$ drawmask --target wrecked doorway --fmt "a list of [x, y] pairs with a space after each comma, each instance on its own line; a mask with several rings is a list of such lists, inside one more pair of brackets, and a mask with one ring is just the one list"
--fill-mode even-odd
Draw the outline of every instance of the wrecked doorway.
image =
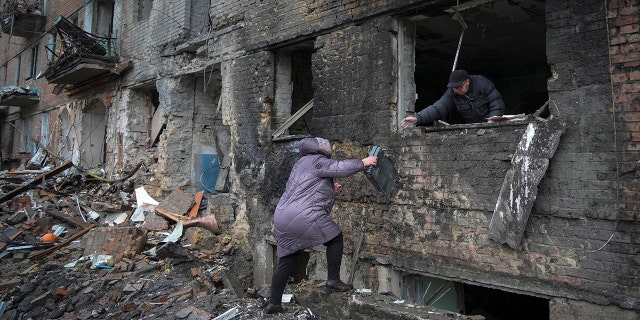
[[[399, 83], [408, 82], [415, 83], [415, 105], [400, 106], [399, 110], [420, 111], [439, 99], [445, 90], [448, 78], [455, 65], [455, 69], [465, 69], [471, 74], [480, 74], [489, 78], [496, 86], [501, 93], [506, 105], [505, 114], [531, 114], [541, 107], [548, 100], [547, 81], [551, 75], [546, 56], [546, 30], [544, 2], [533, 0], [513, 1], [500, 0], [496, 1], [475, 1], [461, 4], [457, 6], [426, 10], [406, 17], [400, 23], [400, 38], [415, 40], [401, 42], [405, 46], [414, 46], [412, 51], [410, 47], [403, 49], [405, 57], [412, 58], [408, 51], [415, 55], [415, 66], [414, 73], [399, 73]], [[399, 70], [404, 70], [409, 64], [400, 57], [399, 62]], [[459, 119], [449, 117], [446, 122], [453, 124], [462, 122]], [[398, 116], [404, 117], [404, 112]]]
[[105, 157], [105, 142], [106, 122], [105, 120], [106, 108], [103, 102], [96, 99], [91, 102], [83, 109], [82, 120], [80, 146], [80, 163], [85, 169], [94, 168], [104, 163]]

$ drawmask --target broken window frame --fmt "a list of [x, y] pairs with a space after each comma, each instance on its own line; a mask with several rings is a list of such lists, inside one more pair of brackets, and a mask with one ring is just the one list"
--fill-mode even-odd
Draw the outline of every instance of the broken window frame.
[[30, 56], [30, 62], [28, 72], [27, 79], [36, 78], [39, 47], [39, 43], [38, 43], [32, 47], [30, 51], [31, 55]]
[[[114, 14], [114, 10], [115, 2], [112, 0], [95, 0], [85, 4], [85, 17], [83, 29], [86, 32], [100, 37], [111, 38], [114, 32], [114, 20], [113, 22]], [[109, 21], [105, 24], [105, 19]]]
[[313, 107], [314, 98], [308, 102], [299, 110], [296, 113], [286, 120], [284, 124], [275, 131], [274, 132], [272, 136], [273, 140], [277, 140], [287, 129], [303, 116]]
[[[416, 39], [418, 39], [416, 24], [411, 20], [420, 20], [422, 14], [415, 14], [411, 16], [398, 16], [394, 22], [396, 36], [393, 40], [396, 57], [396, 62], [395, 66], [397, 75], [396, 83], [397, 115], [396, 123], [398, 132], [402, 130], [400, 124], [405, 117], [415, 115], [418, 98], [417, 81], [414, 75], [417, 67], [416, 58]], [[471, 123], [445, 122], [449, 120], [438, 120], [424, 127], [426, 131], [453, 130], [465, 129], [471, 126], [501, 126], [518, 122], [522, 125], [522, 121], [504, 121], [508, 120], [528, 120], [537, 119], [543, 113], [548, 114], [542, 110], [547, 109], [548, 97], [542, 106], [529, 105], [524, 112], [517, 112], [518, 105], [512, 106], [514, 112], [510, 113], [509, 108], [505, 109], [505, 117], [496, 121], [490, 122]], [[433, 17], [453, 15], [452, 19], [462, 25], [460, 36], [455, 38], [457, 49], [453, 54], [456, 58], [452, 60], [454, 70], [458, 64], [458, 54], [461, 50], [462, 36], [467, 28], [463, 18], [458, 14], [464, 14], [465, 10], [473, 9], [479, 6], [496, 3], [508, 0], [481, 0], [462, 4], [445, 9], [440, 13], [428, 16]], [[525, 91], [534, 94], [543, 92], [539, 91]], [[430, 102], [435, 102], [439, 96]], [[426, 106], [423, 102], [420, 106]], [[459, 18], [455, 19], [457, 13]], [[548, 94], [548, 87], [545, 92]]]
[[[312, 60], [309, 65], [297, 63], [294, 63], [300, 59], [294, 59], [294, 55], [299, 52], [306, 51], [312, 51], [314, 46], [314, 40], [307, 40], [296, 45], [278, 50], [274, 52], [274, 61], [276, 73], [275, 93], [274, 102], [276, 109], [276, 113], [277, 123], [281, 124], [272, 134], [272, 141], [284, 140], [304, 136], [310, 136], [310, 134], [289, 134], [288, 130], [297, 122], [305, 116], [313, 107], [313, 94], [310, 99], [302, 104], [298, 110], [294, 112], [296, 106], [300, 105], [301, 99], [295, 99], [300, 92], [295, 89], [302, 87], [306, 89], [305, 83], [295, 82], [294, 71], [309, 68], [306, 71], [312, 74]], [[281, 69], [285, 69], [288, 73], [281, 73]], [[282, 121], [285, 116], [289, 116], [286, 120]]]

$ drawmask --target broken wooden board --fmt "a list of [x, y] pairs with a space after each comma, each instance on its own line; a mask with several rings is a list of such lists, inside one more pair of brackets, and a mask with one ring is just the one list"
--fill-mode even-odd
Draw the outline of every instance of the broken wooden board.
[[197, 216], [201, 202], [203, 198], [204, 192], [204, 190], [197, 192], [195, 196], [195, 203], [191, 209], [189, 216], [189, 218], [194, 218]]
[[61, 220], [71, 224], [77, 227], [83, 228], [87, 227], [90, 223], [80, 218], [68, 215], [61, 212], [57, 209], [52, 207], [48, 207], [46, 212], [53, 217]]
[[80, 237], [88, 232], [96, 226], [92, 224], [91, 224], [79, 232], [73, 235], [67, 239], [60, 243], [55, 246], [33, 255], [28, 258], [33, 262], [39, 260], [45, 257], [70, 243], [74, 240]]
[[0, 252], [4, 251], [9, 244], [9, 243], [13, 241], [17, 238], [22, 234], [23, 230], [19, 230], [12, 229], [8, 230], [7, 230], [3, 233], [3, 237], [6, 237], [6, 240], [8, 240], [8, 242], [4, 242], [0, 243]]
[[71, 167], [73, 164], [70, 160], [62, 165], [53, 169], [50, 171], [36, 178], [27, 184], [21, 187], [15, 189], [3, 195], [0, 199], [0, 203], [3, 203], [24, 192], [30, 189], [36, 185], [58, 174]]
[[517, 250], [525, 230], [530, 212], [536, 199], [537, 187], [545, 173], [552, 158], [559, 144], [560, 137], [565, 131], [567, 124], [552, 117], [549, 121], [530, 123], [521, 138], [511, 162], [512, 166], [508, 171], [504, 179], [492, 218], [489, 227], [489, 238], [499, 243], [506, 243], [512, 248]]
[[167, 196], [164, 200], [160, 202], [156, 209], [159, 209], [165, 212], [170, 212], [177, 215], [181, 216], [190, 211], [194, 203], [193, 197], [191, 194], [179, 191], [174, 191]]

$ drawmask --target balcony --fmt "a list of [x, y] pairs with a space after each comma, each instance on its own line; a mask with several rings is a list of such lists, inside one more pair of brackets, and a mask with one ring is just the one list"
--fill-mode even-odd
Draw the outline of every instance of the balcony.
[[82, 85], [92, 81], [100, 77], [112, 74], [116, 74], [115, 69], [118, 60], [115, 51], [115, 38], [110, 38], [100, 37], [87, 32], [78, 27], [64, 17], [58, 17], [55, 22], [55, 26], [61, 46], [57, 51], [55, 47], [56, 43], [46, 47], [53, 54], [54, 58], [49, 64], [44, 76], [49, 83], [73, 85]]
[[33, 105], [39, 103], [39, 96], [35, 90], [30, 90], [25, 88], [13, 86], [8, 86], [0, 88], [0, 105], [6, 106], [25, 107]]
[[40, 3], [33, 4], [29, 1], [9, 0], [5, 2], [2, 12], [0, 14], [0, 26], [3, 33], [18, 37], [28, 38], [34, 35], [42, 33], [46, 24], [47, 18], [43, 15], [40, 7]]

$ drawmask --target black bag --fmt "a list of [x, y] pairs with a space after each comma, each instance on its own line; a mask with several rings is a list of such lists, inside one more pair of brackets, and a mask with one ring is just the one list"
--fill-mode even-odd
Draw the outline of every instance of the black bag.
[[374, 185], [377, 190], [383, 193], [387, 196], [391, 196], [396, 186], [398, 175], [393, 162], [389, 157], [387, 157], [382, 148], [378, 146], [373, 146], [370, 152], [369, 156], [376, 156], [378, 157], [376, 166], [368, 166], [364, 172], [367, 177]]

